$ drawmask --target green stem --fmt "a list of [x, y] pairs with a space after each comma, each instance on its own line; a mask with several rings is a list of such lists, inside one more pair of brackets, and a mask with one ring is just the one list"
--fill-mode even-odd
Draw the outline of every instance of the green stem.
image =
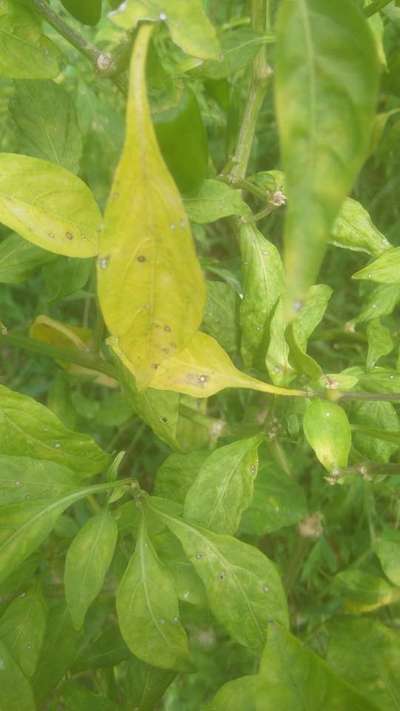
[[393, 1], [391, 0], [376, 0], [373, 2], [364, 9], [364, 13], [366, 17], [370, 17], [375, 14], [388, 5]]
[[116, 378], [116, 372], [112, 365], [101, 359], [89, 353], [85, 353], [71, 348], [62, 348], [38, 341], [28, 337], [11, 334], [0, 334], [0, 345], [11, 346], [49, 357], [55, 360], [71, 363], [93, 370], [100, 372], [111, 377]]
[[[239, 134], [238, 141], [229, 176], [230, 183], [234, 183], [244, 179], [246, 175], [259, 114], [265, 98], [268, 86], [271, 70], [267, 62], [265, 47], [261, 47], [254, 60], [249, 94]], [[257, 32], [264, 33], [267, 17], [266, 0], [252, 0], [251, 7], [253, 29]]]
[[[121, 91], [126, 95], [126, 82], [123, 76], [119, 76], [122, 70], [122, 60], [117, 62], [111, 54], [102, 51], [74, 29], [67, 23], [47, 4], [46, 0], [31, 0], [36, 12], [64, 38], [70, 44], [89, 60], [96, 70], [99, 75], [110, 78]], [[122, 52], [124, 62], [126, 57]]]
[[[391, 402], [400, 402], [400, 393], [372, 393], [360, 391], [354, 391], [342, 392], [336, 391], [334, 400], [347, 401], [376, 401], [380, 402], [384, 401]], [[332, 393], [333, 391], [329, 391]]]

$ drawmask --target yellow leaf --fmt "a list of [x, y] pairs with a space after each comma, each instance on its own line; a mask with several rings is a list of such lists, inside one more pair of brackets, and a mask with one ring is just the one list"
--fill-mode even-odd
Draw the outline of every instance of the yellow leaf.
[[[295, 396], [304, 397], [305, 392], [300, 390], [282, 388], [263, 382], [243, 373], [236, 368], [227, 354], [214, 338], [201, 332], [197, 332], [188, 346], [175, 356], [163, 361], [156, 370], [150, 385], [153, 389], [174, 391], [198, 398], [209, 397], [226, 388], [245, 388], [278, 395]], [[109, 344], [116, 354], [128, 369], [133, 370], [128, 353], [121, 348], [116, 339], [109, 339]]]
[[[33, 339], [61, 348], [74, 348], [79, 351], [88, 352], [93, 351], [93, 335], [90, 329], [65, 324], [44, 315], [40, 315], [35, 319], [30, 328], [30, 335]], [[115, 379], [97, 371], [73, 363], [69, 363], [62, 361], [58, 361], [60, 365], [73, 375], [84, 375], [92, 377], [97, 384], [112, 388], [118, 387], [118, 383]]]
[[100, 239], [100, 257], [98, 261], [98, 278], [99, 298], [105, 321], [112, 336], [117, 337], [120, 349], [129, 355], [130, 365], [140, 389], [146, 387], [162, 362], [184, 348], [200, 325], [205, 301], [205, 285], [196, 255], [189, 224], [179, 193], [160, 153], [150, 116], [145, 77], [146, 60], [152, 29], [150, 25], [143, 25], [139, 30], [132, 57], [125, 143], [106, 210], [104, 231]]
[[0, 222], [6, 225], [28, 241], [51, 252], [67, 256], [83, 258], [96, 255], [98, 251], [98, 231], [102, 216], [90, 190], [84, 182], [62, 167], [43, 160], [22, 155], [0, 153]]

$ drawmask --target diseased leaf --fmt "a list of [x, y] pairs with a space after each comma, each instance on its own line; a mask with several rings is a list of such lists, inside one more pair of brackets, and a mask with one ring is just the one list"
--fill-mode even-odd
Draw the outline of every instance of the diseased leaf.
[[117, 594], [117, 609], [120, 629], [126, 643], [135, 656], [149, 664], [166, 669], [186, 669], [188, 652], [186, 634], [180, 621], [177, 595], [171, 575], [159, 560], [146, 531], [143, 518], [135, 550], [122, 579]]
[[13, 120], [17, 128], [17, 136], [19, 140], [19, 151], [31, 156], [49, 161], [58, 165], [74, 173], [78, 173], [82, 149], [82, 140], [74, 105], [70, 96], [61, 86], [52, 81], [18, 81], [17, 90], [11, 103], [10, 109]]
[[[400, 685], [398, 671], [400, 660], [400, 646], [397, 630], [388, 627], [372, 617], [356, 619], [348, 616], [335, 618], [328, 623], [326, 630], [328, 634], [327, 662], [332, 669], [378, 707], [383, 711], [392, 711], [399, 704], [393, 702], [400, 697]], [[355, 660], [363, 660], [362, 664], [355, 663]]]
[[375, 282], [387, 284], [398, 284], [400, 279], [400, 247], [395, 247], [387, 250], [374, 261], [367, 266], [353, 274], [353, 279], [367, 279]]
[[394, 587], [387, 582], [385, 578], [370, 574], [359, 570], [350, 568], [337, 574], [334, 579], [332, 590], [337, 596], [342, 598], [342, 601], [345, 612], [352, 613], [366, 613], [397, 602], [400, 598], [400, 587]]
[[21, 155], [0, 153], [0, 221], [30, 242], [51, 252], [74, 257], [88, 257], [96, 255], [98, 251], [98, 230], [101, 217], [98, 207], [90, 190], [83, 181], [60, 166], [39, 159]]
[[118, 527], [113, 517], [108, 511], [104, 511], [89, 519], [73, 540], [68, 550], [66, 557], [64, 579], [66, 599], [74, 625], [78, 630], [82, 627], [87, 610], [102, 588], [105, 576], [112, 560], [118, 536]]
[[197, 194], [184, 200], [184, 205], [190, 220], [198, 224], [207, 224], [234, 215], [243, 216], [249, 214], [249, 208], [242, 198], [240, 190], [235, 189], [227, 184], [217, 180], [209, 179], [204, 182]]
[[204, 11], [202, 0], [191, 0], [190, 5], [179, 0], [128, 0], [112, 14], [113, 21], [120, 27], [129, 30], [133, 29], [139, 21], [143, 20], [156, 22], [161, 21], [166, 22], [170, 31], [173, 41], [187, 54], [204, 59], [219, 59], [219, 46], [215, 30]]
[[346, 467], [351, 446], [351, 429], [345, 411], [338, 405], [328, 401], [315, 399], [308, 404], [304, 417], [303, 425], [306, 438], [322, 465], [329, 471], [339, 467]]
[[9, 605], [0, 619], [0, 639], [6, 646], [26, 676], [30, 677], [34, 674], [42, 646], [46, 625], [46, 608], [41, 594], [36, 589], [30, 591], [26, 594], [15, 598]]
[[373, 224], [369, 214], [360, 203], [350, 198], [346, 198], [337, 217], [332, 230], [330, 241], [336, 246], [345, 248], [359, 252], [365, 252], [374, 256], [378, 256], [387, 249], [391, 247], [390, 243], [378, 229]]
[[6, 645], [0, 639], [0, 708], [5, 711], [35, 711], [36, 707], [34, 698], [30, 684], [13, 658]]
[[285, 597], [279, 576], [273, 563], [257, 549], [229, 536], [217, 534], [190, 524], [167, 513], [163, 504], [164, 500], [152, 498], [149, 505], [157, 511], [173, 534], [179, 539], [185, 552], [205, 586], [210, 607], [215, 616], [237, 642], [252, 649], [259, 650], [264, 645], [268, 620], [274, 619], [287, 626], [287, 610]]
[[105, 228], [100, 240], [101, 256], [98, 261], [98, 283], [100, 303], [106, 323], [120, 350], [129, 359], [139, 390], [148, 386], [156, 370], [165, 359], [172, 356], [186, 345], [201, 323], [205, 297], [205, 285], [197, 259], [189, 226], [178, 191], [160, 153], [151, 121], [147, 95], [145, 72], [147, 52], [152, 30], [151, 26], [145, 24], [139, 32], [132, 58], [125, 144], [106, 209]]
[[[186, 349], [162, 363], [157, 370], [151, 382], [151, 388], [158, 390], [165, 390], [174, 391], [200, 398], [208, 397], [226, 388], [247, 388], [280, 395], [299, 395], [302, 391], [279, 388], [251, 377], [236, 369], [229, 357], [214, 339], [198, 331]], [[110, 338], [110, 345], [128, 368], [132, 365], [117, 348]]]
[[59, 64], [60, 55], [57, 48], [41, 31], [41, 26], [39, 17], [21, 2], [17, 0], [2, 0], [0, 11], [0, 76], [15, 79], [48, 79], [55, 78], [60, 71]]
[[336, 217], [369, 151], [371, 128], [375, 109], [379, 69], [375, 42], [362, 11], [353, 2], [324, 0], [285, 0], [281, 5], [277, 27], [276, 104], [288, 204], [286, 219], [284, 260], [292, 307], [296, 300], [303, 300], [308, 288], [315, 282]]
[[239, 440], [216, 450], [205, 460], [194, 482], [187, 493], [184, 506], [184, 514], [186, 518], [212, 531], [219, 533], [235, 534], [239, 526], [242, 513], [250, 504], [253, 496], [254, 484], [258, 469], [258, 459], [257, 450], [263, 438], [262, 435], [243, 440]]
[[269, 339], [270, 321], [284, 288], [284, 278], [282, 262], [279, 252], [275, 246], [264, 237], [254, 224], [249, 223], [241, 226], [240, 231], [240, 247], [242, 263], [243, 289], [243, 298], [240, 308], [241, 340], [241, 352], [245, 366], [250, 367], [256, 365], [257, 361], [264, 358]]
[[0, 243], [0, 283], [11, 284], [19, 284], [26, 280], [38, 268], [54, 259], [54, 255], [24, 240], [16, 234], [12, 234]]
[[110, 455], [102, 451], [93, 439], [88, 435], [78, 433], [68, 430], [56, 416], [49, 409], [27, 396], [14, 392], [0, 385], [0, 454], [13, 455], [49, 461], [64, 465], [79, 474], [81, 479], [93, 476], [97, 474], [107, 467], [110, 461]]
[[258, 678], [259, 680], [256, 707], [257, 711], [272, 711], [278, 709], [293, 711], [299, 710], [299, 701], [307, 711], [320, 711], [321, 707], [326, 711], [372, 711], [378, 711], [377, 707], [340, 677], [314, 652], [277, 624], [272, 624], [268, 631], [268, 641], [263, 654]]

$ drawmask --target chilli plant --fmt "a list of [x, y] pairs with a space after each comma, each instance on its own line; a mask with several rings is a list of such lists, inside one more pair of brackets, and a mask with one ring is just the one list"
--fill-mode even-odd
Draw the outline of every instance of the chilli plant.
[[59, 710], [278, 711], [392, 711], [400, 706], [400, 426], [400, 367], [398, 307], [400, 300], [400, 81], [400, 2], [383, 0], [77, 0], [0, 0], [0, 707], [1, 711]]

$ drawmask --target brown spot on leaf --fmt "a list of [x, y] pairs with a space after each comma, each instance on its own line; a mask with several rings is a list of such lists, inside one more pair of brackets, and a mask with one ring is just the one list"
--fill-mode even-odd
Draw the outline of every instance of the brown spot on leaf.
[[146, 257], [144, 255], [140, 255], [137, 257], [137, 261], [142, 263], [147, 261]]
[[70, 232], [66, 232], [66, 236], [65, 234], [66, 239], [70, 240], [70, 241], [74, 239], [74, 235]]

